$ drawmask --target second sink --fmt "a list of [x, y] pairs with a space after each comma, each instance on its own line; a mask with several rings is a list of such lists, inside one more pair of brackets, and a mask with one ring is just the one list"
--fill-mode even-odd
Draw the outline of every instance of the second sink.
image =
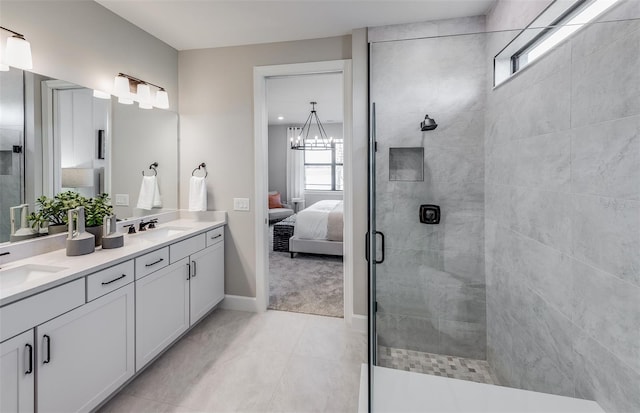
[[182, 233], [190, 229], [186, 227], [166, 226], [166, 227], [157, 228], [138, 233], [137, 237], [145, 239], [160, 240], [164, 238], [169, 238]]
[[0, 270], [0, 288], [10, 288], [23, 283], [30, 282], [38, 279], [67, 269], [68, 268], [51, 266], [29, 264], [5, 270]]

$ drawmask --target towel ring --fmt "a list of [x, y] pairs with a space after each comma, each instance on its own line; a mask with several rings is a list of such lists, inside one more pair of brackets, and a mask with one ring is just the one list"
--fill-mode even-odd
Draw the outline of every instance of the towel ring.
[[203, 162], [196, 168], [192, 171], [192, 176], [196, 176], [195, 173], [201, 169], [204, 169], [205, 173], [204, 179], [205, 178], [208, 176], [208, 172], [206, 169], [206, 164]]
[[[154, 174], [154, 176], [157, 176], [157, 170], [158, 164], [156, 161], [149, 166], [149, 169], [153, 170]], [[145, 171], [143, 169], [142, 174], [144, 176], [148, 176], [144, 174]], [[150, 174], [149, 176], [151, 176]]]

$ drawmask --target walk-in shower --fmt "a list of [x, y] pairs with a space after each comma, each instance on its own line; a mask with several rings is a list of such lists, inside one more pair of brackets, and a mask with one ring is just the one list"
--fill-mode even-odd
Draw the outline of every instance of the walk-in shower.
[[606, 412], [640, 412], [640, 159], [640, 1], [621, 1], [590, 25], [584, 27], [496, 87], [494, 58], [518, 35], [537, 40], [541, 29], [504, 30], [504, 15], [369, 28], [370, 170], [370, 315], [371, 364], [383, 367], [596, 401]]

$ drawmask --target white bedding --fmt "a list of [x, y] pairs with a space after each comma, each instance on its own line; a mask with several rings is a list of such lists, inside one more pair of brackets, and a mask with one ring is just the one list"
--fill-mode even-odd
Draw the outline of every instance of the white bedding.
[[294, 235], [302, 239], [307, 239], [328, 240], [329, 214], [342, 211], [342, 201], [338, 200], [324, 200], [318, 202], [307, 208], [301, 211], [297, 214]]

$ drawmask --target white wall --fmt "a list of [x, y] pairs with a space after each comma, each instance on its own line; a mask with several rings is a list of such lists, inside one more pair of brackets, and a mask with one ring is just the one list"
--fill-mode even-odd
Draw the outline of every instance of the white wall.
[[[321, 39], [210, 49], [183, 51], [179, 53], [180, 121], [180, 176], [187, 176], [199, 162], [206, 162], [209, 172], [208, 185], [209, 209], [228, 211], [228, 224], [225, 236], [225, 273], [226, 293], [239, 296], [256, 297], [256, 262], [254, 218], [254, 208], [266, 208], [266, 200], [255, 200], [253, 116], [253, 68], [257, 66], [346, 59], [351, 58], [351, 36], [343, 36]], [[251, 212], [233, 211], [233, 197], [250, 198]], [[181, 205], [186, 205], [188, 198], [187, 188], [182, 187], [180, 191]]]
[[[142, 216], [151, 213], [158, 213], [158, 208], [151, 211], [136, 209], [142, 177], [142, 171], [151, 176], [152, 172], [148, 169], [150, 164], [157, 162], [157, 178], [162, 201], [162, 209], [178, 209], [178, 187], [179, 181], [177, 152], [178, 148], [178, 142], [176, 138], [178, 129], [178, 115], [170, 111], [140, 109], [135, 105], [127, 105], [119, 104], [113, 99], [112, 109], [113, 117], [111, 155], [112, 160], [111, 187], [112, 200], [115, 205], [115, 195], [120, 194], [129, 194], [129, 206], [115, 206], [114, 211], [118, 217]], [[187, 175], [183, 175], [182, 182], [188, 182], [191, 171]], [[184, 207], [189, 207], [187, 202]]]
[[[74, 83], [85, 87], [110, 91], [112, 87], [114, 76], [123, 72], [165, 87], [169, 94], [171, 110], [177, 111], [178, 91], [178, 54], [176, 50], [93, 1], [89, 0], [63, 1], [4, 1], [0, 2], [0, 25], [24, 34], [26, 39], [31, 43], [33, 58], [33, 72]], [[2, 32], [3, 42], [7, 33]]]
[[352, 89], [353, 98], [352, 129], [352, 166], [353, 186], [352, 201], [354, 213], [353, 218], [353, 243], [354, 247], [353, 268], [354, 313], [360, 315], [367, 315], [368, 279], [368, 267], [364, 256], [365, 246], [365, 236], [368, 226], [367, 218], [368, 202], [368, 192], [367, 188], [368, 176], [367, 170], [368, 160], [368, 118], [369, 114], [368, 79], [368, 37], [366, 28], [353, 30], [352, 39], [352, 74], [353, 78]]
[[268, 155], [269, 191], [276, 191], [280, 192], [283, 202], [287, 200], [286, 167], [287, 135], [287, 127], [290, 125], [270, 125], [268, 128]]

